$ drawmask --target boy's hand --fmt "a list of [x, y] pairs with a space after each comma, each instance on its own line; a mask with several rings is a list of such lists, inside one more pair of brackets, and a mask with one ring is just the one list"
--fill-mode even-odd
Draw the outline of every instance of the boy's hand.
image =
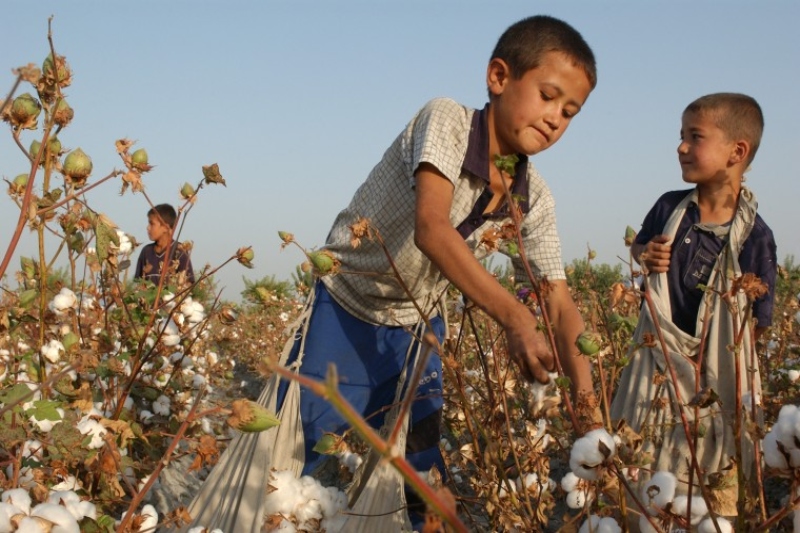
[[526, 309], [523, 317], [518, 323], [505, 328], [505, 333], [510, 357], [519, 365], [522, 376], [528, 381], [537, 381], [541, 383], [546, 383], [550, 381], [549, 373], [554, 371], [555, 367], [554, 357], [543, 333], [538, 330], [538, 323], [531, 313]]
[[668, 271], [669, 267], [671, 251], [671, 237], [662, 234], [654, 237], [647, 243], [641, 256], [640, 264], [646, 267], [650, 273], [664, 273]]

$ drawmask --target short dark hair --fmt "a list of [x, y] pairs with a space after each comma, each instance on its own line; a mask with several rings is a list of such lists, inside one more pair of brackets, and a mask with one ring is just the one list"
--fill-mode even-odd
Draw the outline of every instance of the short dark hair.
[[580, 33], [567, 23], [554, 17], [543, 15], [536, 15], [518, 21], [505, 30], [498, 41], [490, 59], [500, 58], [507, 63], [514, 78], [518, 79], [531, 69], [538, 67], [544, 54], [555, 51], [563, 53], [573, 60], [575, 64], [583, 69], [593, 90], [597, 82], [596, 62], [593, 52]]
[[150, 216], [159, 216], [170, 228], [174, 228], [177, 217], [177, 214], [174, 208], [169, 204], [158, 204], [150, 209], [147, 214], [149, 219]]
[[750, 145], [751, 149], [747, 165], [752, 162], [760, 144], [764, 126], [764, 117], [760, 106], [753, 97], [739, 93], [714, 93], [700, 97], [687, 106], [683, 113], [700, 114], [710, 117], [730, 140], [746, 140]]

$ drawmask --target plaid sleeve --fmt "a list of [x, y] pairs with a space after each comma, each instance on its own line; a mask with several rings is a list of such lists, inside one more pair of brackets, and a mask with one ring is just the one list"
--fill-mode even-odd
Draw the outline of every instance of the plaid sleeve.
[[430, 101], [422, 108], [410, 125], [410, 136], [411, 150], [403, 150], [411, 156], [410, 167], [413, 174], [421, 163], [425, 162], [433, 165], [448, 179], [455, 184], [459, 178], [467, 146], [468, 131], [470, 126], [471, 110], [450, 99], [440, 98]]

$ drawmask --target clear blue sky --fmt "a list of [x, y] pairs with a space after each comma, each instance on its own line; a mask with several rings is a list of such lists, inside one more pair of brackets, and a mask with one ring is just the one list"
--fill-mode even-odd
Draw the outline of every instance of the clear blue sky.
[[[331, 222], [412, 115], [429, 99], [445, 95], [477, 108], [485, 104], [485, 64], [498, 37], [510, 23], [537, 12], [562, 18], [577, 28], [596, 52], [600, 83], [560, 143], [533, 159], [555, 195], [565, 263], [586, 255], [587, 245], [598, 251], [597, 261], [614, 264], [628, 255], [622, 239], [626, 225], [637, 227], [660, 193], [683, 187], [676, 156], [681, 112], [692, 99], [714, 91], [746, 92], [761, 102], [766, 118], [765, 134], [748, 181], [759, 198], [761, 214], [775, 232], [780, 260], [790, 254], [799, 259], [800, 141], [800, 2], [789, 0], [763, 2], [715, 1], [554, 1], [548, 2], [408, 1], [274, 2], [259, 1], [13, 2], [3, 4], [5, 45], [0, 58], [0, 92], [4, 96], [13, 83], [12, 68], [31, 62], [40, 64], [48, 52], [47, 19], [52, 14], [55, 50], [66, 56], [75, 74], [66, 96], [76, 112], [73, 123], [59, 137], [66, 148], [81, 148], [94, 159], [94, 179], [121, 167], [113, 142], [126, 136], [148, 150], [154, 169], [144, 180], [153, 201], [179, 203], [178, 190], [185, 181], [199, 182], [203, 165], [217, 162], [229, 186], [205, 189], [187, 218], [182, 238], [195, 241], [194, 266], [217, 265], [242, 246], [253, 245], [256, 254], [254, 271], [232, 264], [217, 276], [225, 298], [238, 300], [243, 275], [252, 280], [271, 275], [286, 280], [303, 257], [295, 248], [280, 252], [277, 230], [291, 231], [305, 247], [322, 246]], [[147, 205], [141, 195], [118, 196], [118, 183], [91, 192], [90, 203], [144, 243]], [[28, 168], [7, 130], [0, 137], [0, 176], [11, 179]], [[17, 219], [16, 209], [8, 197], [0, 202], [0, 251], [4, 251]], [[19, 251], [29, 256], [36, 247], [32, 236], [26, 230]], [[25, 132], [25, 145], [42, 132]]]

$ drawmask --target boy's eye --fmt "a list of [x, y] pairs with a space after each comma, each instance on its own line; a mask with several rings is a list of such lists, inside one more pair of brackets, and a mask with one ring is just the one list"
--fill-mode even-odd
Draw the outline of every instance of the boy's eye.
[[553, 97], [548, 94], [544, 92], [541, 92], [541, 96], [544, 101], [549, 101], [553, 99]]

